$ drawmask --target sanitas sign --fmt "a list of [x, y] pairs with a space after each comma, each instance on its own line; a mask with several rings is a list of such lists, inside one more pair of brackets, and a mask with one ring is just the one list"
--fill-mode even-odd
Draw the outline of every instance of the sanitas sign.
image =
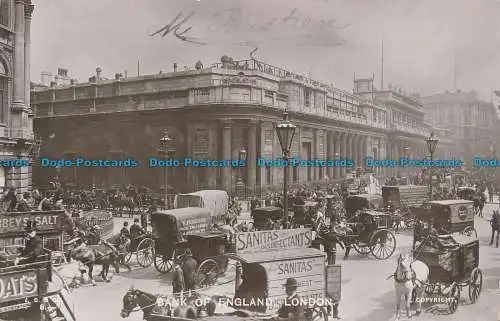
[[27, 222], [32, 221], [36, 221], [36, 228], [39, 230], [50, 230], [57, 229], [61, 227], [61, 222], [60, 215], [56, 211], [51, 213], [39, 214], [11, 214], [3, 216], [0, 220], [0, 233], [13, 233], [20, 232], [24, 231], [27, 225]]
[[308, 228], [300, 228], [298, 229], [275, 230], [263, 231], [259, 231], [238, 233], [236, 236], [236, 249], [237, 253], [248, 253], [260, 251], [281, 250], [287, 249], [308, 248], [311, 246], [312, 240], [312, 230]]
[[36, 296], [38, 295], [38, 282], [37, 275], [35, 271], [22, 271], [24, 272], [19, 272], [3, 275], [0, 276], [0, 302], [5, 302]]

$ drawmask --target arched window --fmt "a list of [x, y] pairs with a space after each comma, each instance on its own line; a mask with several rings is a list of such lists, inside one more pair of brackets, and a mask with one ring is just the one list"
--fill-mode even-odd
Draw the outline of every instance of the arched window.
[[9, 8], [10, 0], [0, 0], [0, 25], [4, 26], [8, 28], [9, 28], [10, 18], [10, 12]]
[[[6, 113], [8, 106], [8, 76], [7, 71], [4, 64], [0, 62], [0, 123], [3, 123], [2, 124], [6, 122]], [[1, 1], [6, 1], [4, 0], [0, 0]]]

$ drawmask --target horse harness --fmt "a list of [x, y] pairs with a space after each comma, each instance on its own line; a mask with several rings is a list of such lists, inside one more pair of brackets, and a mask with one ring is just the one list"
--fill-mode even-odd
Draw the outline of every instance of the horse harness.
[[402, 278], [398, 277], [398, 273], [399, 265], [396, 269], [392, 276], [388, 278], [393, 277], [396, 283], [402, 284], [407, 282], [410, 281], [412, 282], [414, 286], [421, 287], [424, 285], [422, 281], [417, 279], [415, 271], [413, 269], [412, 264], [410, 264], [410, 268], [411, 270], [407, 272], [411, 272], [411, 277], [409, 278], [406, 277], [407, 273], [402, 273]]

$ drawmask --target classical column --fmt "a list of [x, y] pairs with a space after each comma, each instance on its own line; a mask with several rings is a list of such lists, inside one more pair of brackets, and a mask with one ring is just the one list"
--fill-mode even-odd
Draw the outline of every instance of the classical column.
[[[334, 151], [333, 158], [336, 159], [336, 154], [340, 155], [340, 150], [341, 140], [340, 133], [336, 132], [333, 134], [334, 144]], [[340, 167], [334, 167], [334, 177], [336, 180], [340, 178], [341, 174], [341, 170]]]
[[256, 122], [250, 122], [248, 129], [248, 140], [247, 163], [247, 185], [252, 193], [255, 189], [256, 183], [256, 175], [257, 177], [256, 170], [257, 151], [256, 140]]
[[[347, 146], [348, 146], [347, 142], [347, 138], [348, 134], [346, 133], [341, 133], [339, 138], [340, 140], [340, 159], [344, 159], [345, 161], [348, 157], [347, 152]], [[346, 173], [346, 168], [347, 167], [343, 166], [340, 171], [340, 177], [338, 177], [339, 179], [343, 177]]]
[[[326, 157], [324, 157], [328, 160], [333, 160], [334, 158], [334, 140], [333, 133], [327, 130], [326, 135], [326, 142], [327, 140], [326, 147]], [[330, 180], [335, 176], [333, 176], [334, 172], [334, 168], [332, 167], [326, 167], [326, 174]]]
[[[222, 135], [222, 158], [225, 160], [229, 160], [232, 158], [231, 151], [232, 143], [231, 136], [231, 123], [227, 121], [223, 121], [221, 125]], [[222, 183], [223, 189], [230, 193], [232, 192], [231, 189], [232, 178], [231, 167], [227, 166], [222, 168]]]
[[31, 44], [30, 38], [31, 30], [31, 19], [34, 8], [34, 5], [27, 5], [25, 8], [25, 27], [24, 34], [25, 40], [24, 47], [25, 71], [24, 69], [25, 92], [25, 99], [26, 107], [30, 108], [30, 89], [31, 85], [30, 78], [31, 80], [30, 70], [31, 48], [30, 44]]
[[359, 137], [358, 148], [358, 165], [364, 168], [364, 160], [366, 156], [366, 152], [367, 148], [366, 143], [366, 136], [361, 136]]
[[14, 76], [13, 105], [14, 109], [19, 109], [23, 110], [25, 107], [25, 35], [25, 5], [23, 0], [15, 0], [15, 25], [14, 29], [15, 33], [14, 56]]
[[351, 137], [351, 145], [350, 143], [351, 149], [351, 155], [350, 153], [351, 158], [354, 163], [354, 169], [356, 169], [359, 165], [357, 162], [357, 142], [358, 136], [357, 134], [353, 134]]
[[353, 138], [352, 134], [347, 133], [346, 136], [346, 145], [345, 158], [352, 161], [353, 160], [353, 156], [352, 145]]

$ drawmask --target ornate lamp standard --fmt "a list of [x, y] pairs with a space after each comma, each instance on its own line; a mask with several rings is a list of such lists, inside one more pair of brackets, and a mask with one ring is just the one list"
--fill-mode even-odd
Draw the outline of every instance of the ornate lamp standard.
[[[437, 145], [439, 141], [436, 137], [435, 139], [434, 133], [430, 133], [432, 134], [425, 140], [427, 145], [428, 151], [430, 155], [430, 159], [431, 163], [432, 163], [433, 160], [433, 155], [436, 149]], [[429, 169], [429, 200], [432, 200], [432, 188], [433, 168], [432, 164], [431, 165]]]
[[[236, 190], [238, 195], [241, 196], [244, 194], [245, 185], [243, 175], [244, 177], [244, 170], [242, 165], [239, 170], [239, 175], [237, 179], [236, 186]], [[244, 147], [242, 147], [239, 152], [238, 157], [239, 162], [246, 162], [247, 154], [247, 152]]]
[[[160, 140], [161, 149], [164, 155], [165, 161], [165, 165], [167, 165], [168, 157], [169, 159], [168, 146], [171, 139], [168, 135], [168, 131], [166, 129], [163, 136]], [[168, 209], [168, 200], [169, 202], [168, 195], [168, 166], [165, 166], [165, 173], [164, 171], [165, 179], [165, 188], [164, 203], [165, 209]]]
[[290, 157], [291, 143], [292, 145], [294, 135], [296, 130], [296, 126], [288, 120], [288, 114], [286, 110], [283, 114], [283, 120], [276, 125], [276, 130], [279, 141], [283, 155], [283, 160], [287, 163], [284, 167], [283, 192], [283, 199], [284, 221], [286, 227], [288, 223], [288, 168], [288, 161]]

